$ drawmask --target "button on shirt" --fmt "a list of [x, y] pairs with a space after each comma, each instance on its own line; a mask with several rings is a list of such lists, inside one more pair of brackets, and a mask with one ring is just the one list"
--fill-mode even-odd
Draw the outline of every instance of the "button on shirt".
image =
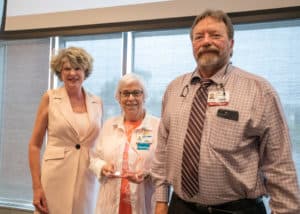
[[[274, 213], [300, 213], [300, 194], [294, 165], [291, 155], [291, 146], [287, 126], [277, 94], [268, 82], [262, 78], [246, 72], [236, 67], [230, 65], [225, 73], [225, 67], [210, 78], [214, 83], [207, 90], [218, 90], [220, 84], [223, 84], [230, 97], [228, 106], [207, 106], [206, 117], [201, 142], [199, 168], [199, 193], [191, 199], [183, 194], [181, 186], [181, 172], [183, 145], [193, 98], [200, 85], [192, 82], [194, 76], [198, 76], [198, 72], [189, 73], [176, 78], [168, 87], [164, 96], [161, 122], [159, 128], [157, 149], [152, 171], [156, 186], [156, 201], [168, 201], [169, 184], [173, 186], [175, 192], [184, 200], [209, 205], [221, 204], [227, 202], [244, 198], [254, 198], [266, 194], [271, 196], [270, 205]], [[238, 120], [231, 120], [217, 116], [218, 109], [222, 109], [238, 112]], [[184, 89], [184, 96], [181, 95]]]

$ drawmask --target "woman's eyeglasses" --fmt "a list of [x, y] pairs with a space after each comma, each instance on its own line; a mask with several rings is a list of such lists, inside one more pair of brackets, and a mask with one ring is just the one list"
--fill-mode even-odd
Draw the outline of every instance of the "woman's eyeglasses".
[[120, 91], [120, 93], [121, 97], [125, 98], [129, 98], [130, 96], [131, 95], [136, 98], [136, 97], [140, 97], [143, 93], [143, 91], [141, 90], [135, 90], [131, 91], [125, 90], [124, 91]]

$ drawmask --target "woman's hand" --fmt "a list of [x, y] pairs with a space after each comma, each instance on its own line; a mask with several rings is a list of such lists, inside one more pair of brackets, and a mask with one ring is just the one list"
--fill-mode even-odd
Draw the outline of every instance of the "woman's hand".
[[37, 210], [43, 214], [47, 214], [49, 213], [47, 205], [46, 198], [44, 192], [42, 188], [38, 188], [34, 190], [34, 193], [33, 204]]
[[105, 165], [104, 165], [101, 170], [101, 174], [104, 176], [109, 177], [114, 177], [115, 170], [115, 166], [113, 164], [109, 163]]
[[134, 183], [139, 184], [143, 182], [145, 178], [145, 174], [141, 172], [137, 172], [139, 173], [129, 173], [125, 175], [127, 176], [125, 176], [129, 181]]

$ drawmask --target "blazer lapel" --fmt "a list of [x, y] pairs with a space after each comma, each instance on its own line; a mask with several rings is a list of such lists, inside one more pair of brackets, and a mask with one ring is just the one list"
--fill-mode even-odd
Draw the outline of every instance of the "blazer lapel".
[[84, 136], [83, 141], [90, 136], [96, 132], [93, 131], [97, 128], [98, 128], [99, 120], [101, 119], [101, 115], [98, 114], [101, 114], [100, 108], [100, 104], [98, 100], [90, 94], [88, 92], [84, 91], [85, 92], [86, 100], [86, 105], [89, 119], [90, 123], [86, 136]]

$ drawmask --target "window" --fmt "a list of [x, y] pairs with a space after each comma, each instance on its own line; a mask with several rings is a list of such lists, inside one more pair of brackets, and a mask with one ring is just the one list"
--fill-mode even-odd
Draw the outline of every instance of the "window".
[[[89, 91], [101, 97], [104, 103], [104, 119], [120, 114], [120, 108], [114, 97], [117, 83], [123, 72], [135, 72], [142, 76], [145, 81], [148, 93], [146, 104], [149, 113], [160, 116], [161, 104], [162, 97], [168, 83], [176, 77], [184, 73], [192, 71], [195, 67], [189, 35], [189, 28], [175, 29], [118, 33], [88, 36], [59, 37], [61, 47], [78, 46], [86, 49], [94, 57], [94, 69], [92, 74], [84, 83], [84, 87]], [[32, 209], [31, 202], [32, 197], [30, 176], [27, 158], [27, 146], [31, 134], [36, 112], [41, 96], [48, 89], [49, 75], [49, 65], [50, 39], [44, 39], [0, 42], [0, 97], [1, 102], [0, 107], [0, 202], [6, 206], [17, 206], [23, 204], [27, 209]], [[235, 26], [235, 43], [232, 61], [234, 65], [262, 76], [269, 80], [278, 92], [280, 96], [289, 127], [293, 146], [293, 157], [295, 161], [298, 173], [298, 178], [300, 183], [300, 73], [296, 71], [300, 68], [299, 54], [300, 44], [297, 40], [300, 36], [300, 20], [292, 20], [252, 24], [241, 24]], [[125, 65], [130, 65], [128, 70]]]
[[300, 184], [300, 74], [298, 70], [300, 63], [299, 59], [300, 55], [298, 51], [300, 47], [299, 39], [300, 33], [300, 22], [299, 18], [294, 20], [273, 22], [253, 24], [237, 25], [235, 31], [235, 44], [232, 59], [233, 63], [250, 72], [252, 72], [264, 77], [270, 81], [279, 94], [288, 125], [290, 130], [290, 134], [293, 146], [293, 157], [296, 164], [298, 175], [298, 180]]
[[133, 72], [134, 72], [142, 76], [145, 82], [148, 93], [148, 98], [146, 101], [146, 106], [149, 112], [157, 116], [160, 116], [161, 105], [162, 97], [168, 83], [176, 77], [181, 74], [191, 71], [195, 68], [195, 63], [193, 58], [191, 44], [189, 36], [189, 29], [180, 29], [178, 30], [152, 31], [146, 32], [139, 32], [133, 33], [133, 57], [134, 61]]
[[32, 208], [32, 196], [31, 179], [28, 164], [28, 144], [31, 134], [37, 109], [41, 96], [48, 89], [49, 65], [49, 58], [50, 44], [49, 39], [41, 39], [37, 40], [25, 40], [1, 43], [0, 46], [1, 64], [0, 71], [0, 96], [1, 100], [0, 109], [1, 109], [0, 120], [0, 203], [6, 206], [19, 206], [27, 208]]
[[117, 83], [120, 78], [122, 74], [122, 36], [121, 32], [116, 34], [100, 35], [96, 36], [76, 37], [68, 37], [62, 38], [62, 42], [65, 47], [75, 46], [84, 48], [87, 52], [91, 54], [94, 60], [94, 66], [92, 74], [85, 80], [84, 85], [87, 89], [89, 91], [101, 97], [102, 101], [104, 101], [104, 120], [120, 112], [118, 104], [114, 98], [115, 91]]

